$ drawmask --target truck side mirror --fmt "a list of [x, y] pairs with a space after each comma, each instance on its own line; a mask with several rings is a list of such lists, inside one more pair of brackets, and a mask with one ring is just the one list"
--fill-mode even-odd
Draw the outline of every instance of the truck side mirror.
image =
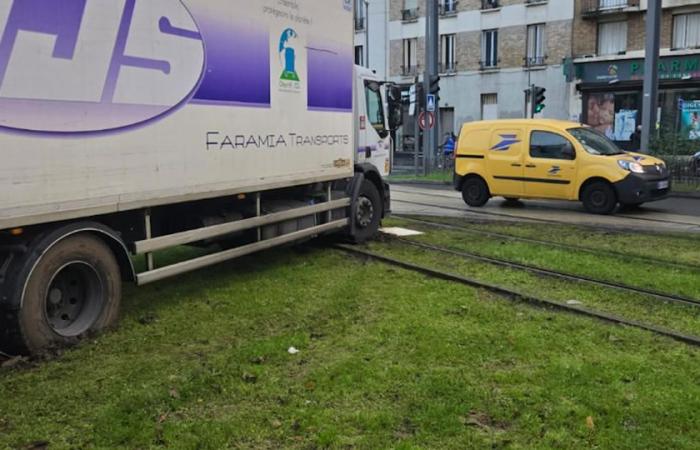
[[390, 130], [395, 130], [399, 128], [403, 125], [403, 107], [401, 95], [401, 89], [395, 85], [389, 85], [387, 88], [387, 94], [389, 118], [389, 126]]

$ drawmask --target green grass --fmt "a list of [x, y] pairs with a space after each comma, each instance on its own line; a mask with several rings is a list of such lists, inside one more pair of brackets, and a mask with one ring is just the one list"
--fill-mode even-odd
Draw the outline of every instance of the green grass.
[[674, 192], [689, 193], [700, 193], [700, 182], [696, 183], [686, 183], [674, 182], [672, 189]]
[[452, 171], [446, 171], [437, 171], [431, 172], [426, 175], [417, 175], [413, 174], [399, 175], [392, 175], [388, 177], [388, 182], [413, 182], [417, 181], [419, 182], [424, 181], [437, 182], [448, 183], [448, 184], [452, 182], [453, 175]]
[[[639, 330], [610, 326], [590, 319], [517, 305], [480, 291], [353, 258], [335, 250], [278, 250], [126, 293], [121, 328], [47, 362], [0, 372], [0, 448], [14, 448], [45, 439], [54, 448], [403, 448], [521, 448], [696, 448], [700, 435], [700, 351]], [[300, 349], [298, 356], [286, 353], [290, 345]]]

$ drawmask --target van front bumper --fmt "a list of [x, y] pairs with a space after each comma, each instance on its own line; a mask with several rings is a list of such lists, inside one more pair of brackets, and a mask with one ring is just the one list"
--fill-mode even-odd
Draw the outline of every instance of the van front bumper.
[[656, 175], [638, 174], [630, 173], [626, 178], [614, 184], [617, 194], [619, 202], [623, 204], [636, 204], [654, 201], [661, 200], [667, 197], [671, 190], [671, 182], [669, 177], [660, 177]]

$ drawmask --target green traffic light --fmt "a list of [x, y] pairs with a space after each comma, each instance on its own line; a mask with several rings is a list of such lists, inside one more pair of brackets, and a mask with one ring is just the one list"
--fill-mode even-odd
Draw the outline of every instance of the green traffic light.
[[540, 104], [536, 106], [535, 111], [536, 113], [540, 113], [541, 111], [545, 109], [546, 105], [542, 104]]

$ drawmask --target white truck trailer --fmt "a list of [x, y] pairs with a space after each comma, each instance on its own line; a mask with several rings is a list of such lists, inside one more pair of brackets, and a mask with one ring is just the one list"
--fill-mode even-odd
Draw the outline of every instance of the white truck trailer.
[[[114, 324], [119, 314], [122, 281], [149, 283], [262, 250], [331, 232], [342, 233], [359, 242], [375, 234], [382, 216], [389, 211], [389, 188], [382, 178], [389, 171], [390, 130], [401, 123], [398, 90], [378, 80], [371, 71], [353, 67], [352, 0], [74, 0], [66, 1], [0, 0], [0, 337], [0, 350], [10, 353], [33, 353], [52, 346], [66, 346]], [[227, 243], [204, 255], [166, 266], [158, 265], [158, 252], [182, 245], [210, 246], [221, 239]], [[137, 274], [131, 261], [140, 254], [146, 259], [146, 269]]]

